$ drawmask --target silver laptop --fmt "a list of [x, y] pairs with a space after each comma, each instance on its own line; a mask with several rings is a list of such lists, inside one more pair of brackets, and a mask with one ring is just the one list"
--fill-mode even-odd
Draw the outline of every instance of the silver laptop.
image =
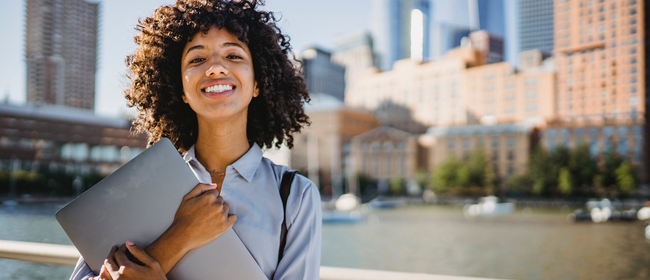
[[[112, 246], [124, 244], [129, 239], [144, 248], [157, 239], [172, 223], [175, 213], [184, 195], [200, 183], [169, 139], [164, 138], [66, 205], [56, 213], [56, 218], [92, 270], [98, 273]], [[230, 229], [216, 239], [204, 246], [188, 252], [167, 275], [169, 279], [267, 279], [261, 269], [233, 230]]]

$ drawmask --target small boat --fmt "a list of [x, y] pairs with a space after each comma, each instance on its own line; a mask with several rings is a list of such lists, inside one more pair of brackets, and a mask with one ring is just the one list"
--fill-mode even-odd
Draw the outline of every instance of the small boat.
[[389, 209], [396, 208], [402, 206], [406, 204], [405, 200], [402, 198], [391, 198], [377, 197], [368, 202], [369, 207], [370, 206], [376, 209]]
[[504, 215], [511, 214], [514, 210], [515, 206], [514, 203], [498, 203], [498, 198], [494, 196], [487, 196], [479, 199], [479, 203], [475, 204], [471, 204], [465, 205], [463, 211], [466, 218], [472, 218], [478, 216], [491, 216]]
[[648, 202], [646, 202], [646, 206], [644, 207], [643, 207], [637, 211], [637, 218], [640, 220], [646, 220], [650, 219], [650, 201]]
[[363, 220], [363, 215], [358, 211], [345, 212], [337, 211], [328, 211], [322, 213], [322, 223], [355, 223], [359, 222]]
[[324, 209], [322, 215], [322, 223], [355, 223], [363, 220], [364, 215], [359, 211], [361, 206], [361, 201], [356, 195], [347, 193], [342, 195], [335, 201], [334, 205], [334, 209]]

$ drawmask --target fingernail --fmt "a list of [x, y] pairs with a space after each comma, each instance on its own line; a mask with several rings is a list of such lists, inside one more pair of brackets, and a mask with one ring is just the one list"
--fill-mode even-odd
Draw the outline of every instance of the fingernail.
[[209, 184], [209, 185], [213, 186], [217, 186], [217, 184], [213, 183]]
[[127, 239], [126, 243], [128, 246], [132, 246], [135, 245], [132, 241], [128, 240]]

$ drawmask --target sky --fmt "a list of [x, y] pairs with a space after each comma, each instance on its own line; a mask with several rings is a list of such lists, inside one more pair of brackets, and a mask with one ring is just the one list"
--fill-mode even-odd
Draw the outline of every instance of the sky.
[[[95, 112], [100, 115], [116, 117], [129, 112], [123, 96], [123, 91], [127, 83], [124, 75], [126, 68], [124, 61], [126, 56], [134, 51], [136, 47], [133, 38], [138, 18], [150, 16], [157, 7], [175, 2], [171, 0], [93, 0], [101, 3], [100, 10], [99, 43], [97, 68]], [[313, 44], [327, 49], [332, 49], [336, 37], [365, 30], [370, 32], [370, 5], [372, 0], [266, 0], [266, 6], [262, 9], [273, 11], [280, 20], [279, 25], [283, 34], [290, 35], [293, 51], [300, 52]], [[26, 67], [24, 61], [26, 0], [5, 0], [0, 11], [0, 72], [0, 100], [8, 99], [11, 103], [25, 104], [25, 77]]]

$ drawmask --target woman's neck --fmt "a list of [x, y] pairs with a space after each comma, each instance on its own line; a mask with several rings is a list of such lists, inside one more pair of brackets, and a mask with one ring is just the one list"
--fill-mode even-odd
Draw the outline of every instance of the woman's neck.
[[220, 189], [227, 166], [233, 163], [246, 153], [250, 148], [246, 132], [246, 122], [241, 123], [237, 122], [230, 122], [222, 123], [202, 121], [199, 119], [198, 125], [199, 125], [197, 141], [195, 147], [195, 155], [197, 159], [208, 171], [211, 175], [213, 183], [217, 183]]

